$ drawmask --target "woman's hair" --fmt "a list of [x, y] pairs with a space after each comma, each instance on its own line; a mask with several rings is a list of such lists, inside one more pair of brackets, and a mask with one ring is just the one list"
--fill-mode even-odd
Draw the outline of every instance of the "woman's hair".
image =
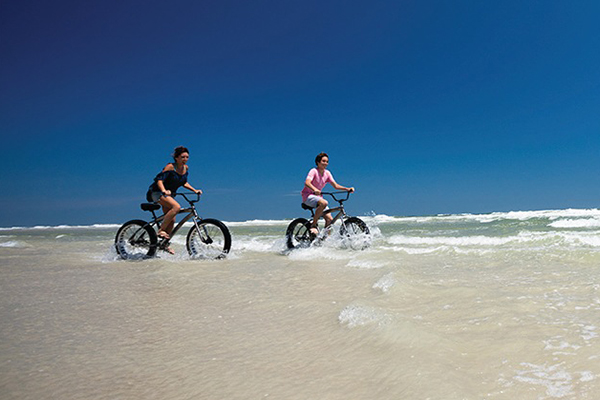
[[323, 157], [325, 157], [329, 158], [328, 154], [322, 152], [318, 154], [315, 159], [315, 163], [318, 165]]
[[186, 147], [182, 146], [179, 146], [175, 148], [173, 153], [172, 156], [175, 161], [177, 157], [178, 157], [183, 153], [188, 153], [189, 155], [189, 151]]

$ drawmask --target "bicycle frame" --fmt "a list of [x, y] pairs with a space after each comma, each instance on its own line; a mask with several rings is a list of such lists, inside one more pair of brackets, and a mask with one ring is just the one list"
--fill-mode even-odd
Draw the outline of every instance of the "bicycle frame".
[[[171, 237], [173, 237], [185, 223], [192, 219], [197, 230], [200, 232], [200, 228], [198, 224], [202, 219], [198, 214], [194, 205], [194, 203], [198, 202], [200, 198], [200, 194], [196, 194], [198, 199], [194, 200], [189, 200], [185, 193], [176, 193], [172, 196], [174, 197], [178, 195], [183, 197], [187, 201], [190, 206], [187, 208], [182, 208], [176, 215], [188, 213], [177, 225], [176, 225], [171, 233]], [[161, 224], [165, 217], [164, 214], [157, 217], [154, 210], [152, 210], [153, 220], [147, 224], [153, 227], [160, 228]]]
[[[302, 209], [310, 211], [312, 215], [310, 219], [300, 217], [291, 221], [286, 230], [286, 242], [287, 248], [291, 250], [300, 247], [308, 247], [314, 242], [320, 243], [328, 237], [333, 232], [334, 226], [338, 220], [341, 220], [341, 226], [339, 230], [342, 242], [354, 246], [352, 241], [346, 240], [359, 234], [369, 234], [369, 230], [366, 224], [359, 218], [345, 214], [344, 202], [348, 200], [351, 192], [346, 190], [343, 192], [322, 192], [322, 194], [331, 196], [333, 200], [338, 202], [339, 206], [323, 211], [323, 215], [330, 219], [330, 223], [326, 220], [326, 226], [322, 231], [315, 233], [313, 229], [317, 227], [315, 219], [315, 208], [301, 203]], [[346, 197], [340, 198], [335, 196], [339, 193], [345, 193]], [[363, 239], [359, 238], [362, 243], [366, 243]]]
[[142, 210], [151, 212], [152, 216], [150, 221], [135, 219], [124, 223], [117, 232], [115, 239], [115, 247], [118, 254], [124, 259], [136, 259], [153, 257], [159, 249], [174, 255], [175, 251], [169, 247], [171, 238], [189, 221], [193, 221], [193, 225], [187, 234], [185, 241], [186, 248], [191, 257], [219, 259], [224, 258], [231, 248], [231, 235], [226, 225], [217, 219], [208, 218], [204, 219], [198, 215], [195, 205], [200, 199], [200, 195], [196, 193], [196, 199], [188, 198], [194, 193], [179, 193], [172, 196], [180, 195], [189, 203], [189, 207], [178, 210], [177, 215], [182, 214], [181, 220], [170, 233], [170, 237], [159, 236], [157, 232], [165, 222], [165, 215], [156, 216], [161, 207], [158, 203], [141, 203]]
[[[329, 209], [323, 212], [323, 216], [327, 214], [331, 214], [335, 212], [338, 212], [333, 218], [329, 226], [333, 226], [338, 220], [342, 219], [342, 221], [348, 218], [344, 208], [343, 203], [348, 199], [351, 192], [322, 192], [323, 195], [330, 195], [333, 199], [335, 201], [339, 203], [339, 206], [334, 208]], [[346, 193], [346, 198], [342, 199], [335, 198], [335, 194], [339, 194], [341, 193]], [[314, 209], [310, 208], [312, 215], [311, 221], [314, 220]]]

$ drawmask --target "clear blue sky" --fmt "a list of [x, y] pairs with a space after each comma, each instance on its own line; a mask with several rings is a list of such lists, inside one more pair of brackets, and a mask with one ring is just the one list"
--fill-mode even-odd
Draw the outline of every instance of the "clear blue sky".
[[595, 208], [600, 206], [598, 179], [600, 164], [600, 1], [401, 1], [289, 1], [285, 0], [231, 1], [50, 1], [6, 0], [0, 4], [0, 128], [3, 162], [0, 226], [114, 223], [145, 216], [138, 206], [155, 174], [166, 164], [175, 145], [186, 145], [190, 150], [190, 182], [205, 191], [201, 214], [226, 220], [279, 219], [302, 215], [299, 193], [316, 154], [324, 150], [330, 154], [330, 169], [340, 184], [356, 186], [357, 192], [346, 207], [354, 214], [420, 215], [425, 214], [566, 208]]

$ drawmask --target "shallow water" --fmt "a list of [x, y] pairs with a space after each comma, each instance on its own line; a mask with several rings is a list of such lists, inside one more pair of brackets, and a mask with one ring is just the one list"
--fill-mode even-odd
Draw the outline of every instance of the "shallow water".
[[258, 221], [227, 223], [233, 234], [232, 254], [224, 261], [191, 261], [185, 254], [184, 235], [175, 238], [177, 255], [132, 262], [119, 261], [111, 245], [118, 226], [13, 228], [0, 230], [0, 391], [2, 399], [66, 398], [71, 399], [247, 399], [262, 398], [295, 399], [597, 399], [600, 373], [600, 209], [544, 211], [422, 217], [365, 216], [373, 234], [369, 249], [352, 250], [335, 235], [317, 247], [285, 253], [283, 235], [288, 221]]

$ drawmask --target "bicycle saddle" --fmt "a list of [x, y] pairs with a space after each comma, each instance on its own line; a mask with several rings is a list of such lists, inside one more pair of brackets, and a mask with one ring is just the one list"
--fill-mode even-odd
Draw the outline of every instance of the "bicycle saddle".
[[141, 205], [141, 209], [144, 211], [153, 211], [158, 210], [162, 207], [158, 204], [152, 203], [142, 203]]
[[306, 203], [301, 203], [301, 207], [305, 210], [313, 210], [314, 208], [315, 207], [311, 207], [305, 204]]

